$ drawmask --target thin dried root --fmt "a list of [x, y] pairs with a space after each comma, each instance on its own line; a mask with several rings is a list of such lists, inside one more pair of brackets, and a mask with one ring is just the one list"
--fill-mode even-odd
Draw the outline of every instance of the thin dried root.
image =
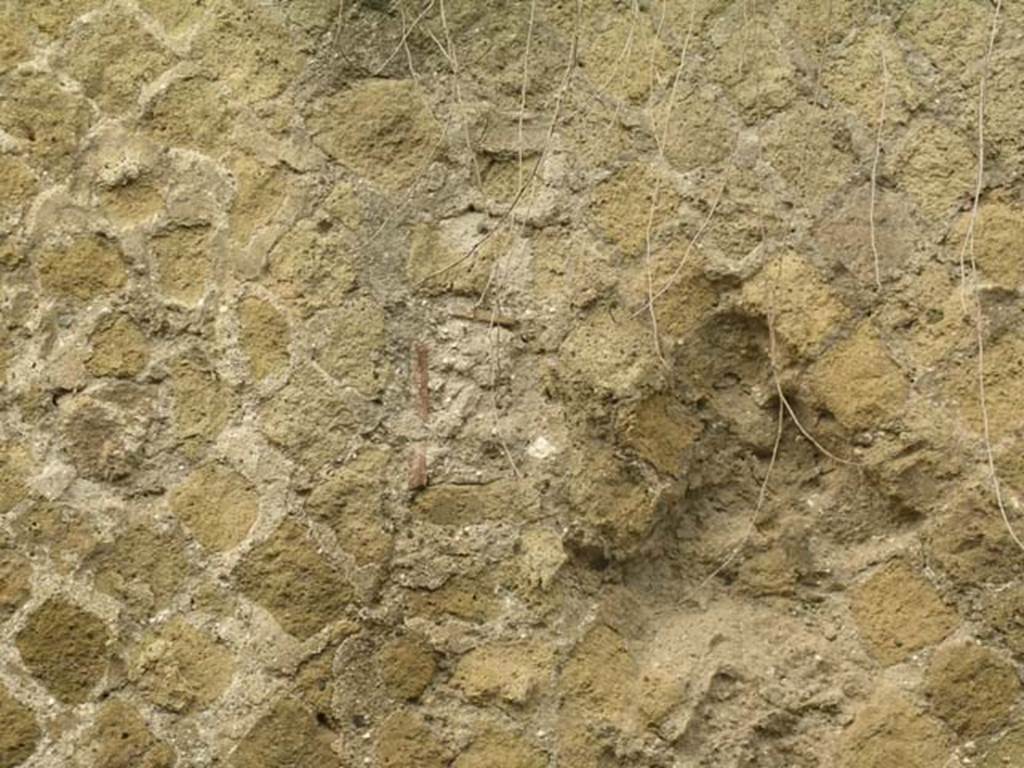
[[884, 49], [880, 48], [880, 56], [882, 71], [882, 95], [876, 137], [876, 141], [871, 174], [870, 205], [869, 222], [871, 247], [873, 256], [875, 282], [878, 289], [882, 288], [880, 265], [880, 258], [877, 240], [876, 220], [877, 180], [881, 155], [882, 139], [886, 115], [889, 81], [889, 71]]
[[977, 115], [978, 145], [978, 170], [969, 225], [961, 252], [961, 274], [963, 291], [967, 292], [967, 274], [964, 261], [965, 254], [969, 255], [971, 284], [977, 346], [977, 366], [976, 371], [980, 411], [982, 417], [983, 441], [990, 478], [1001, 519], [1012, 541], [1024, 553], [1024, 543], [1011, 522], [1003, 495], [992, 444], [984, 371], [985, 366], [984, 317], [982, 301], [977, 279], [977, 265], [974, 248], [975, 229], [983, 183], [985, 148], [984, 122], [987, 79], [998, 26], [1002, 0], [997, 0], [993, 14], [991, 27], [980, 85]]
[[[656, 180], [647, 219], [645, 231], [645, 271], [647, 294], [646, 310], [649, 314], [652, 330], [654, 351], [660, 362], [665, 368], [669, 367], [663, 353], [657, 317], [653, 283], [651, 241], [655, 215], [660, 197], [661, 185], [660, 180]], [[657, 122], [652, 112], [651, 120], [654, 131], [659, 157], [664, 164], [665, 160], [664, 148], [666, 143], [679, 80], [683, 71], [692, 34], [696, 10], [696, 4], [692, 10], [688, 30], [680, 56], [680, 60], [673, 79], [666, 110], [665, 120], [662, 137], [658, 137]], [[652, 56], [651, 64], [653, 81], [654, 60]], [[662, 15], [664, 18], [664, 5]]]
[[598, 90], [605, 91], [618, 79], [622, 63], [628, 59], [632, 50], [633, 43], [640, 14], [640, 10], [638, 0], [632, 0], [630, 11], [631, 17], [630, 27], [627, 33], [627, 38], [622, 49], [613, 64], [612, 69], [606, 81], [598, 86]]
[[517, 128], [518, 170], [517, 190], [523, 188], [523, 128], [529, 79], [529, 64], [536, 9], [536, 0], [531, 0], [527, 33], [523, 62], [523, 78], [520, 99], [520, 105]]
[[476, 242], [466, 253], [420, 279], [416, 284], [417, 287], [459, 266], [474, 257], [482, 246], [492, 237], [499, 232], [512, 215], [538, 175], [541, 166], [549, 151], [553, 134], [559, 120], [565, 97], [572, 79], [572, 74], [578, 59], [580, 21], [582, 14], [582, 0], [576, 0], [576, 27], [566, 68], [558, 91], [551, 121], [546, 132], [544, 144], [529, 176], [495, 226]]
[[[663, 285], [649, 296], [649, 304], [653, 304], [665, 294], [675, 283], [683, 271], [693, 250], [706, 231], [721, 201], [728, 180], [724, 178], [709, 211], [696, 232], [689, 242], [675, 269]], [[634, 317], [649, 311], [647, 304], [633, 313]]]
[[728, 567], [738, 556], [749, 540], [756, 526], [758, 517], [763, 508], [769, 484], [778, 456], [784, 428], [784, 412], [783, 405], [784, 401], [780, 399], [777, 417], [776, 433], [770, 460], [764, 477], [760, 485], [757, 501], [746, 530], [740, 540], [718, 566], [704, 578], [697, 588], [701, 589]]
[[985, 160], [986, 148], [984, 126], [987, 84], [991, 60], [998, 28], [998, 22], [1003, 0], [997, 0], [994, 12], [979, 85], [979, 95], [977, 113], [977, 151], [978, 157], [976, 177], [968, 226], [959, 255], [961, 283], [961, 301], [964, 311], [968, 309], [967, 298], [968, 294], [966, 257], [969, 250], [973, 259], [974, 239], [980, 204], [980, 198], [984, 183]]
[[645, 236], [645, 274], [648, 300], [647, 307], [652, 327], [653, 343], [654, 351], [660, 363], [666, 368], [670, 368], [663, 354], [659, 330], [655, 303], [653, 299], [653, 281], [651, 263], [651, 236], [654, 216], [660, 192], [660, 183], [656, 183], [647, 221]]
[[463, 117], [463, 130], [468, 151], [470, 155], [475, 185], [479, 188], [482, 184], [481, 173], [473, 145], [468, 123], [465, 119], [466, 114], [460, 81], [461, 75], [456, 51], [447, 21], [444, 0], [439, 0], [441, 22], [447, 46], [448, 57], [452, 70], [456, 100], [459, 110]]
[[804, 437], [821, 453], [828, 458], [840, 464], [850, 466], [862, 466], [863, 462], [839, 456], [827, 448], [803, 425], [785, 394], [781, 382], [777, 357], [777, 342], [774, 319], [775, 309], [775, 289], [773, 285], [770, 313], [768, 320], [769, 342], [769, 360], [774, 386], [780, 403], [800, 433]]
[[373, 73], [373, 77], [379, 77], [387, 67], [394, 59], [400, 51], [405, 51], [410, 67], [410, 74], [415, 78], [415, 73], [412, 66], [411, 55], [408, 46], [408, 40], [419, 24], [429, 13], [432, 10], [436, 0], [430, 0], [427, 4], [412, 22], [410, 26], [405, 26], [405, 15], [404, 8], [400, 7], [403, 26], [403, 32], [400, 40], [391, 53], [385, 60]]
[[364, 250], [370, 247], [383, 231], [398, 218], [418, 184], [425, 176], [438, 151], [446, 140], [451, 126], [452, 119], [449, 115], [438, 140], [426, 155], [424, 161], [417, 174], [407, 188], [403, 191], [401, 199], [398, 204], [391, 207], [391, 212], [377, 228], [362, 242], [361, 246]]

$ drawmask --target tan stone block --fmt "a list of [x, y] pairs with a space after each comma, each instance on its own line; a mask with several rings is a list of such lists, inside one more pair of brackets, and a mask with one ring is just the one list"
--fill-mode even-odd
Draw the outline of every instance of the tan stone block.
[[130, 316], [122, 314], [109, 316], [98, 323], [90, 338], [92, 351], [85, 364], [86, 370], [94, 376], [111, 376], [121, 378], [131, 378], [142, 372], [149, 360], [149, 343], [144, 333]]
[[143, 129], [154, 142], [167, 147], [184, 147], [207, 153], [213, 153], [221, 149], [230, 135], [235, 116], [228, 105], [226, 90], [212, 79], [199, 75], [192, 75], [172, 81], [147, 102], [142, 118]]
[[1024, 760], [1024, 728], [1016, 727], [1008, 732], [997, 741], [978, 763], [980, 768], [1005, 768], [1021, 764]]
[[[980, 282], [1008, 291], [1017, 291], [1024, 282], [1024, 259], [1021, 254], [1024, 241], [1024, 208], [994, 199], [980, 207], [974, 229], [974, 254], [980, 273]], [[966, 214], [960, 218], [954, 230], [957, 236], [953, 240], [958, 250], [967, 234], [970, 223], [970, 214]]]
[[97, 715], [92, 726], [85, 734], [83, 747], [76, 755], [77, 765], [87, 768], [172, 768], [176, 762], [175, 752], [167, 743], [153, 735], [139, 713], [133, 706], [122, 700], [116, 699], [104, 705]]
[[0, 514], [7, 513], [29, 496], [28, 479], [31, 468], [32, 456], [25, 447], [13, 443], [0, 448]]
[[75, 466], [82, 475], [91, 479], [104, 482], [117, 482], [125, 480], [138, 468], [140, 458], [138, 446], [132, 438], [122, 415], [102, 406], [90, 398], [85, 398], [79, 402], [75, 402], [65, 415], [62, 426], [67, 452]]
[[291, 192], [291, 174], [281, 165], [267, 163], [248, 154], [237, 154], [229, 162], [236, 187], [236, 196], [231, 208], [229, 219], [231, 239], [238, 247], [245, 247], [261, 229], [274, 221], [275, 214], [283, 207]]
[[233, 658], [230, 652], [206, 633], [194, 627], [180, 618], [175, 618], [148, 634], [134, 651], [129, 662], [129, 676], [144, 697], [159, 707], [175, 713], [185, 713], [207, 708], [214, 704], [231, 682], [234, 670]]
[[892, 166], [893, 174], [901, 188], [907, 191], [924, 214], [933, 219], [942, 219], [952, 213], [955, 206], [973, 191], [977, 162], [968, 139], [941, 123], [933, 120], [922, 120], [913, 124], [895, 151]]
[[599, 231], [627, 256], [636, 257], [645, 253], [648, 228], [650, 222], [652, 241], [663, 228], [674, 223], [674, 214], [680, 202], [680, 197], [667, 178], [661, 178], [645, 163], [636, 163], [618, 170], [606, 179], [594, 186], [591, 196], [590, 209], [591, 216]]
[[211, 75], [222, 80], [230, 87], [236, 98], [246, 102], [258, 102], [278, 96], [299, 75], [306, 63], [306, 54], [292, 37], [276, 9], [258, 3], [253, 0], [230, 0], [213, 5], [197, 32], [192, 45], [193, 56], [202, 63]]
[[288, 367], [290, 360], [289, 348], [290, 332], [286, 317], [269, 302], [250, 296], [242, 300], [238, 306], [238, 314], [241, 346], [248, 358], [250, 370], [257, 381], [281, 373]]
[[989, 11], [969, 0], [913, 0], [900, 15], [897, 29], [900, 35], [927, 56], [944, 77], [967, 84], [975, 82], [971, 72], [985, 51], [990, 24]]
[[4, 184], [0, 188], [0, 213], [6, 216], [8, 212], [23, 209], [30, 201], [39, 188], [39, 182], [36, 175], [25, 161], [13, 155], [0, 155], [0, 178], [5, 179]]
[[696, 414], [691, 412], [680, 402], [670, 395], [658, 394], [633, 405], [618, 416], [616, 426], [623, 444], [663, 473], [677, 477], [684, 474], [686, 466], [685, 459], [687, 452], [703, 431], [703, 426]]
[[829, 349], [810, 369], [809, 384], [812, 391], [845, 427], [857, 430], [874, 428], [897, 420], [903, 412], [909, 391], [908, 385], [900, 369], [892, 359], [873, 328], [867, 323], [862, 323], [852, 336]]
[[214, 440], [228, 422], [234, 403], [232, 393], [213, 368], [207, 356], [202, 350], [194, 348], [178, 356], [171, 364], [171, 391], [173, 398], [172, 412], [174, 432], [184, 443], [188, 452], [195, 452], [201, 444]]
[[105, 625], [99, 618], [61, 597], [55, 597], [48, 600], [33, 612], [14, 640], [24, 665], [59, 699], [66, 704], [78, 704], [87, 700], [91, 692], [104, 676], [109, 663], [111, 638]]
[[1021, 685], [1016, 666], [991, 649], [970, 642], [940, 648], [931, 659], [926, 675], [924, 689], [933, 711], [959, 733], [969, 737], [976, 737], [995, 732], [1008, 722], [1012, 711], [1021, 693]]
[[63, 34], [68, 26], [76, 19], [101, 5], [103, 0], [39, 0], [26, 6], [25, 11], [27, 19], [45, 33], [52, 36], [59, 36]]
[[632, 14], [617, 14], [584, 37], [579, 56], [583, 67], [593, 86], [622, 101], [641, 102], [656, 83], [659, 75], [666, 75], [675, 62], [675, 57], [668, 51], [652, 25]]
[[570, 704], [590, 717], [610, 721], [621, 721], [636, 704], [634, 697], [639, 676], [639, 667], [622, 636], [606, 625], [596, 625], [579, 641], [561, 672], [557, 688]]
[[949, 741], [939, 722], [918, 710], [899, 693], [890, 688], [879, 688], [856, 714], [853, 722], [840, 736], [835, 757], [840, 768], [932, 768], [947, 760], [950, 753]]
[[6, 77], [0, 85], [0, 100], [4, 105], [0, 113], [0, 127], [25, 147], [30, 156], [45, 170], [57, 175], [70, 171], [78, 145], [93, 120], [87, 101], [81, 96], [65, 90], [50, 76], [29, 70], [19, 70]]
[[[954, 499], [945, 513], [937, 519], [925, 538], [928, 557], [937, 569], [962, 587], [980, 584], [1004, 584], [1024, 576], [1024, 564], [1019, 555], [1020, 550], [1010, 537], [996, 507], [995, 501], [987, 484], [980, 498]], [[1016, 527], [1021, 527], [1011, 518]]]
[[168, 299], [188, 305], [194, 305], [203, 297], [213, 273], [213, 259], [209, 242], [209, 230], [205, 227], [179, 227], [157, 233], [151, 240], [151, 250], [155, 263], [157, 275], [157, 285], [161, 293]]
[[[1024, 410], [1019, 406], [1024, 400], [1024, 378], [1019, 374], [1024, 367], [1024, 340], [1019, 333], [1012, 330], [996, 340], [986, 342], [984, 358], [985, 399], [990, 437], [995, 443], [1024, 429]], [[977, 375], [977, 351], [975, 343], [974, 348], [968, 347], [967, 354], [948, 367], [945, 377], [945, 392], [961, 421], [978, 435], [984, 434], [984, 426]]]
[[413, 593], [410, 601], [414, 613], [437, 621], [449, 616], [478, 624], [495, 621], [504, 612], [503, 600], [498, 593], [504, 572], [490, 569], [472, 571], [451, 577], [438, 589]]
[[554, 675], [554, 654], [551, 648], [541, 643], [494, 643], [481, 646], [464, 655], [459, 661], [450, 682], [472, 700], [484, 701], [497, 699], [516, 704], [525, 704]]
[[999, 634], [1000, 638], [1013, 653], [1019, 656], [1024, 656], [1024, 585], [1017, 584], [997, 589], [986, 590], [982, 610], [982, 614], [989, 626]]
[[30, 561], [13, 549], [0, 547], [0, 624], [5, 621], [27, 601], [31, 594], [31, 583], [32, 569]]
[[798, 103], [786, 110], [765, 131], [763, 142], [765, 159], [785, 181], [792, 196], [814, 211], [826, 208], [832, 197], [844, 187], [853, 175], [856, 168], [848, 125], [844, 114], [837, 110], [826, 109], [814, 103]]
[[376, 764], [384, 768], [405, 768], [410, 765], [419, 768], [443, 768], [447, 763], [445, 750], [420, 715], [406, 710], [399, 710], [388, 716], [378, 729], [374, 745]]
[[436, 655], [426, 641], [421, 637], [413, 635], [405, 635], [388, 640], [377, 652], [376, 661], [380, 676], [389, 694], [399, 700], [417, 700], [430, 684], [438, 668]]
[[[753, 122], [780, 111], [790, 105], [797, 95], [798, 72], [790, 54], [793, 46], [785, 40], [789, 33], [781, 20], [747, 12], [733, 5], [730, 11], [720, 16], [712, 27], [710, 38], [717, 49], [712, 66], [714, 80], [723, 86], [744, 114], [747, 121]], [[802, 16], [806, 16], [806, 9], [802, 8]]]
[[331, 747], [332, 733], [321, 726], [312, 712], [294, 699], [284, 698], [277, 702], [263, 717], [258, 720], [227, 761], [229, 768], [341, 768], [343, 764]]
[[905, 562], [897, 560], [885, 565], [852, 590], [851, 609], [859, 630], [874, 655], [884, 664], [899, 663], [917, 651], [939, 643], [954, 630], [958, 623], [957, 613], [945, 604], [937, 590]]
[[[461, 249], [455, 244], [453, 235], [445, 229], [432, 224], [418, 224], [412, 230], [406, 264], [406, 276], [410, 284], [420, 292], [429, 295], [451, 294], [479, 297], [485, 290], [491, 277], [497, 251], [510, 240], [511, 236], [504, 232], [499, 232], [483, 242], [483, 234], [473, 234], [470, 243]], [[477, 242], [483, 243], [470, 257], [464, 258]]]
[[384, 514], [385, 479], [388, 471], [388, 452], [383, 450], [370, 449], [362, 451], [340, 470], [330, 475], [311, 492], [305, 507], [314, 517], [332, 528], [337, 537], [339, 546], [360, 565], [385, 563], [391, 554], [393, 537]]
[[217, 551], [225, 551], [238, 545], [244, 539], [258, 516], [259, 498], [252, 484], [238, 472], [218, 464], [207, 464], [194, 471], [171, 494], [169, 507], [204, 547]]
[[29, 29], [12, 7], [8, 6], [0, 11], [0, 73], [6, 72], [30, 56], [31, 38]]
[[8, 693], [6, 689], [0, 688], [0, 766], [7, 768], [15, 768], [23, 763], [33, 754], [42, 734], [32, 711]]
[[271, 537], [248, 552], [235, 570], [235, 580], [242, 592], [269, 611], [286, 631], [302, 639], [312, 636], [327, 624], [341, 619], [354, 599], [353, 588], [348, 578], [336, 565], [325, 558], [311, 540], [307, 531], [294, 521], [284, 521]]
[[269, 283], [275, 292], [294, 306], [317, 308], [337, 305], [356, 285], [355, 246], [346, 236], [336, 233], [319, 231], [310, 221], [298, 223], [281, 238], [270, 252], [268, 265]]
[[325, 310], [317, 314], [311, 322], [311, 331], [317, 339], [314, 354], [315, 360], [331, 375], [345, 386], [355, 388], [366, 396], [378, 394], [386, 385], [390, 366], [385, 363], [385, 351], [387, 343], [387, 329], [385, 313], [380, 304], [369, 297], [355, 296], [346, 300], [336, 309]]
[[99, 235], [77, 237], [70, 242], [42, 248], [36, 255], [34, 259], [41, 286], [48, 293], [81, 300], [89, 300], [118, 291], [127, 281], [127, 272], [119, 247], [116, 242]]
[[537, 496], [526, 483], [510, 479], [500, 479], [489, 483], [479, 484], [441, 484], [429, 486], [417, 495], [413, 503], [413, 512], [417, 517], [439, 525], [464, 526], [502, 520], [519, 520], [536, 515]]
[[94, 569], [96, 588], [125, 602], [127, 613], [136, 618], [148, 616], [165, 607], [182, 588], [191, 569], [185, 555], [185, 542], [177, 533], [159, 531], [145, 525], [128, 525], [123, 528], [112, 542], [99, 544], [90, 554], [86, 562]]
[[595, 392], [621, 398], [642, 391], [645, 385], [657, 381], [660, 364], [653, 350], [653, 340], [649, 326], [627, 316], [613, 316], [605, 311], [599, 311], [580, 322], [570, 333], [558, 350], [559, 362], [558, 375], [578, 391], [581, 399], [594, 397]]
[[103, 110], [113, 114], [134, 109], [137, 105], [141, 89], [173, 64], [174, 58], [158, 41], [125, 13], [117, 10], [109, 10], [90, 17], [86, 23], [76, 26], [66, 44], [56, 57], [56, 65], [66, 71], [82, 85], [83, 93], [98, 104]]
[[[881, 115], [883, 88], [886, 104], [886, 129], [905, 121], [910, 113], [921, 105], [928, 91], [928, 87], [913, 75], [896, 38], [880, 28], [862, 30], [850, 43], [827, 57], [821, 77], [823, 86], [843, 103], [855, 111], [862, 123], [876, 129]], [[797, 5], [800, 0], [790, 0], [791, 5]], [[883, 55], [886, 59], [883, 71]]]
[[600, 447], [594, 450], [578, 450], [573, 453], [568, 490], [570, 509], [576, 520], [593, 527], [602, 542], [616, 554], [628, 555], [634, 546], [641, 542], [650, 530], [656, 518], [656, 500], [648, 483], [631, 463], [618, 457], [609, 449]]
[[494, 768], [498, 765], [502, 768], [547, 768], [549, 764], [548, 757], [533, 744], [516, 734], [494, 728], [485, 730], [474, 738], [468, 747], [456, 758], [451, 768]]
[[316, 104], [307, 121], [314, 134], [316, 143], [333, 158], [379, 187], [392, 191], [403, 188], [413, 181], [421, 171], [441, 137], [441, 129], [417, 85], [411, 81], [365, 80], [345, 91], [328, 97]]
[[830, 337], [841, 331], [852, 315], [836, 296], [820, 273], [805, 259], [793, 252], [784, 253], [777, 261], [768, 263], [754, 278], [743, 284], [742, 293], [743, 301], [765, 317], [773, 317], [776, 331], [781, 338], [793, 346], [802, 356], [819, 347]]
[[301, 462], [308, 470], [343, 458], [353, 439], [376, 422], [378, 411], [374, 403], [324, 374], [318, 366], [308, 363], [293, 370], [287, 383], [259, 407], [260, 425], [267, 438], [292, 458]]

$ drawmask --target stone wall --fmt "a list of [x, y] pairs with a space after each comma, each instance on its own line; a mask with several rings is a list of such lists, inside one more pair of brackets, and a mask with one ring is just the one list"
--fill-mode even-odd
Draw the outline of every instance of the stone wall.
[[929, 767], [1024, 765], [1020, 664], [1024, 656], [1024, 523], [1024, 324], [1024, 9], [1017, 0], [0, 0], [0, 767], [457, 768]]

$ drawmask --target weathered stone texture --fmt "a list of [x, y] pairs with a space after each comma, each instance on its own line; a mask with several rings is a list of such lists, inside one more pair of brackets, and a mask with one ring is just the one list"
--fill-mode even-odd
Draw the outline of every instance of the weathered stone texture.
[[959, 768], [1024, 764], [1020, 720], [1024, 653], [1024, 452], [1024, 138], [1024, 10], [1010, 0], [628, 0], [0, 0], [0, 768], [410, 768], [754, 768]]

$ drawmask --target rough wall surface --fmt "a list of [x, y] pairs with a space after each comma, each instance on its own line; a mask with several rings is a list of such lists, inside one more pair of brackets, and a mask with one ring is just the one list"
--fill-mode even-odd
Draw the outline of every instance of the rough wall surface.
[[1024, 5], [957, 0], [3, 0], [0, 16], [0, 767], [458, 768], [769, 767], [922, 768], [1024, 765], [1020, 664], [1024, 654], [1024, 556], [1007, 527], [1024, 530], [1024, 320]]

